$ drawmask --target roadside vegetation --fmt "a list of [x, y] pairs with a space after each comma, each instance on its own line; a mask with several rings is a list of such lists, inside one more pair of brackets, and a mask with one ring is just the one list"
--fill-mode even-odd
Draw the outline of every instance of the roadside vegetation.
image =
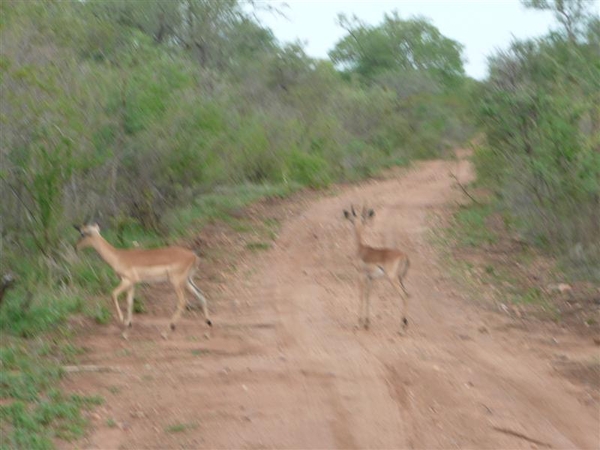
[[489, 61], [489, 76], [476, 96], [476, 115], [483, 138], [482, 142], [473, 146], [477, 180], [470, 188], [477, 201], [457, 210], [447, 235], [450, 239], [454, 267], [459, 268], [460, 274], [507, 312], [520, 316], [525, 312], [567, 324], [580, 331], [599, 332], [597, 316], [600, 299], [600, 19], [596, 11], [597, 1], [525, 0], [524, 4], [531, 8], [552, 11], [556, 17], [557, 28], [541, 38], [514, 42], [506, 50], [498, 51]]
[[[444, 37], [429, 21], [390, 14], [376, 27], [341, 15], [339, 23], [348, 33], [331, 52], [331, 60], [310, 59], [300, 43], [281, 43], [255, 19], [256, 8], [268, 8], [264, 3], [233, 0], [113, 1], [6, 1], [0, 2], [0, 159], [0, 275], [11, 273], [15, 281], [1, 294], [0, 317], [2, 348], [0, 355], [0, 430], [5, 448], [50, 448], [56, 440], [80, 436], [86, 423], [81, 409], [102, 401], [71, 396], [58, 390], [61, 368], [78, 351], [69, 347], [69, 317], [82, 314], [102, 324], [114, 319], [105, 295], [116, 279], [98, 257], [80, 258], [72, 248], [77, 235], [70, 225], [92, 219], [99, 222], [107, 239], [120, 247], [155, 246], [193, 237], [194, 231], [213, 221], [225, 221], [233, 227], [244, 227], [232, 212], [265, 196], [284, 196], [300, 188], [320, 188], [341, 180], [358, 180], [383, 168], [421, 158], [440, 156], [472, 133], [466, 100], [477, 84], [464, 75], [461, 44]], [[259, 252], [269, 247], [268, 239], [261, 237], [247, 246]]]
[[490, 75], [482, 89], [482, 100], [478, 115], [485, 137], [485, 144], [476, 149], [474, 161], [476, 165], [479, 183], [492, 191], [496, 202], [524, 241], [537, 246], [558, 257], [571, 276], [600, 281], [600, 57], [600, 18], [596, 12], [597, 3], [583, 0], [565, 1], [528, 0], [525, 4], [533, 8], [554, 11], [559, 27], [540, 39], [513, 42], [507, 50], [499, 52], [490, 59]]
[[485, 188], [473, 187], [469, 193], [480, 200], [480, 204], [470, 203], [459, 207], [448, 224], [438, 235], [436, 239], [444, 251], [450, 273], [471, 292], [471, 296], [480, 306], [494, 310], [517, 319], [551, 321], [596, 339], [600, 326], [597, 316], [600, 305], [600, 291], [597, 283], [585, 279], [572, 277], [559, 260], [544, 248], [533, 245], [523, 239], [514, 223], [508, 217], [506, 212], [493, 203], [484, 202], [488, 197]]

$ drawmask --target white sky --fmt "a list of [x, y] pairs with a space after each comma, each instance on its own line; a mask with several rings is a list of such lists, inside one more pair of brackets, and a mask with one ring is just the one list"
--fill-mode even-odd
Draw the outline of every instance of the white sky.
[[468, 75], [481, 80], [487, 75], [487, 57], [500, 48], [507, 48], [513, 37], [519, 38], [538, 37], [543, 35], [556, 24], [551, 12], [524, 9], [518, 0], [390, 0], [386, 1], [342, 0], [259, 0], [258, 2], [268, 3], [284, 12], [287, 18], [274, 14], [260, 13], [259, 17], [263, 25], [271, 28], [278, 40], [282, 42], [291, 42], [299, 40], [305, 44], [305, 49], [309, 56], [317, 58], [328, 58], [327, 54], [344, 35], [344, 30], [336, 24], [337, 13], [342, 12], [349, 16], [355, 15], [368, 24], [377, 25], [382, 22], [384, 13], [398, 10], [401, 18], [405, 19], [415, 16], [423, 16], [430, 19], [443, 35], [459, 42], [464, 45], [463, 55], [466, 59], [465, 68]]

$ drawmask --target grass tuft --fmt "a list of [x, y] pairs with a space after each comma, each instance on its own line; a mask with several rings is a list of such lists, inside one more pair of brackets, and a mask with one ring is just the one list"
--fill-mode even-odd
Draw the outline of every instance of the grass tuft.
[[470, 205], [466, 207], [463, 207], [454, 215], [455, 225], [451, 230], [452, 235], [458, 240], [460, 245], [475, 247], [494, 244], [498, 241], [496, 234], [490, 228], [487, 223], [488, 219], [493, 212], [493, 207], [490, 205]]
[[187, 430], [197, 428], [198, 424], [194, 423], [176, 423], [165, 428], [165, 431], [169, 433], [179, 433], [187, 431]]
[[250, 242], [246, 244], [246, 248], [253, 251], [262, 251], [267, 250], [271, 248], [271, 244], [266, 242]]
[[88, 397], [77, 395], [67, 395], [56, 388], [63, 374], [58, 364], [48, 357], [49, 349], [48, 344], [42, 339], [27, 341], [10, 338], [5, 346], [0, 349], [0, 364], [3, 369], [0, 373], [0, 398], [4, 402], [0, 407], [0, 428], [2, 432], [2, 448], [50, 449], [54, 447], [53, 441], [57, 438], [69, 441], [82, 436], [87, 422], [82, 414], [82, 410], [101, 404], [104, 400], [100, 397]]

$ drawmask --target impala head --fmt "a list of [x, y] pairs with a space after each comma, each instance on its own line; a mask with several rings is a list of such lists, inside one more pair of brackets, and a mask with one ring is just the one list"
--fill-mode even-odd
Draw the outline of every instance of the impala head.
[[80, 237], [78, 241], [75, 246], [77, 250], [91, 246], [92, 239], [100, 235], [100, 230], [99, 226], [95, 223], [80, 226], [74, 225], [74, 228], [80, 233]]
[[349, 220], [355, 227], [359, 226], [363, 226], [370, 222], [375, 216], [374, 210], [363, 206], [361, 211], [360, 216], [357, 214], [352, 204], [350, 211], [344, 209], [344, 214], [345, 218]]

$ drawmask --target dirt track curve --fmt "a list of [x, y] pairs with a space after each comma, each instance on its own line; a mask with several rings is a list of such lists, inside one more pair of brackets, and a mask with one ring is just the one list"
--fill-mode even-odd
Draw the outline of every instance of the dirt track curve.
[[[116, 325], [92, 327], [79, 341], [87, 350], [79, 362], [107, 367], [109, 371], [69, 374], [66, 388], [103, 396], [106, 402], [93, 413], [90, 436], [64, 448], [371, 448], [479, 448], [508, 449], [531, 448], [600, 448], [599, 402], [586, 386], [575, 384], [558, 374], [551, 363], [561, 355], [586, 358], [598, 351], [567, 332], [558, 338], [510, 326], [510, 318], [474, 306], [477, 299], [467, 299], [446, 273], [429, 238], [432, 227], [461, 197], [449, 172], [458, 173], [464, 182], [471, 176], [467, 160], [422, 162], [393, 179], [379, 180], [342, 188], [336, 195], [308, 202], [300, 213], [286, 220], [272, 249], [241, 262], [237, 277], [231, 277], [224, 291], [208, 300], [215, 325], [211, 331], [195, 313], [186, 313], [178, 329], [167, 342], [160, 339], [158, 327], [165, 327], [174, 304], [174, 295], [165, 288], [165, 299], [149, 302], [164, 309], [136, 316], [129, 341], [121, 340]], [[376, 246], [402, 246], [412, 257], [406, 285], [411, 294], [408, 335], [400, 336], [399, 300], [389, 284], [377, 282], [372, 292], [371, 330], [356, 330], [358, 307], [354, 242], [350, 224], [343, 220], [342, 210], [350, 204], [368, 201], [378, 214], [366, 240]]]

